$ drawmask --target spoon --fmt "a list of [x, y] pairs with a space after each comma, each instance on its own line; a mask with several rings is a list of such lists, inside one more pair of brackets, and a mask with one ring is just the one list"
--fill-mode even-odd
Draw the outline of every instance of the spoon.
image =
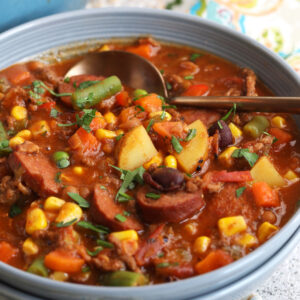
[[70, 69], [65, 76], [69, 77], [82, 74], [92, 74], [98, 76], [108, 76], [117, 75], [124, 84], [135, 89], [144, 89], [150, 92], [156, 93], [163, 96], [168, 99], [168, 103], [180, 106], [190, 106], [217, 109], [231, 109], [234, 103], [240, 111], [281, 112], [300, 114], [300, 97], [287, 97], [255, 96], [251, 97], [245, 96], [199, 96], [195, 97], [189, 96], [183, 96], [170, 98], [162, 75], [158, 69], [149, 61], [138, 55], [129, 52], [118, 50], [105, 51], [88, 54]]

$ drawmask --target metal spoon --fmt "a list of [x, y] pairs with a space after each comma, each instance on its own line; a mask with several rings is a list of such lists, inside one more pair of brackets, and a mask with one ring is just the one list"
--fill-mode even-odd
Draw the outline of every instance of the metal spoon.
[[167, 98], [169, 103], [179, 106], [191, 106], [218, 109], [222, 108], [229, 109], [235, 104], [240, 111], [282, 112], [300, 114], [300, 97], [264, 97], [260, 96], [252, 97], [241, 96], [237, 97], [229, 96], [209, 96], [187, 97], [179, 97], [169, 98], [167, 89], [162, 75], [158, 69], [150, 62], [142, 57], [129, 52], [117, 50], [106, 51], [86, 54], [84, 58], [75, 65], [67, 72], [66, 77], [83, 74], [89, 74], [107, 76], [114, 75], [118, 76], [123, 83], [129, 87], [142, 89], [162, 95]]

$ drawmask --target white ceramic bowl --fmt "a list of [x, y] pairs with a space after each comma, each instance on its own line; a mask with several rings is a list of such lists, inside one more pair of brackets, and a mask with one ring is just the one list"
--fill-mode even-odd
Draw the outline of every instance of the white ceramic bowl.
[[[158, 39], [179, 44], [183, 44], [198, 48], [213, 53], [241, 66], [246, 66], [252, 68], [264, 83], [277, 95], [299, 96], [300, 86], [300, 78], [282, 59], [254, 41], [245, 36], [206, 20], [191, 16], [172, 12], [146, 9], [112, 8], [114, 9], [85, 10], [51, 16], [28, 23], [6, 32], [0, 35], [0, 70], [16, 62], [36, 55], [51, 48], [89, 39], [102, 39], [132, 37], [151, 34]], [[243, 278], [250, 277], [260, 267], [260, 280], [269, 273], [269, 269], [264, 267], [273, 255], [278, 252], [294, 234], [299, 239], [300, 209], [274, 237], [247, 256], [225, 267], [203, 275], [171, 283], [132, 288], [119, 288], [88, 286], [77, 284], [56, 282], [24, 272], [1, 263], [0, 268], [0, 273], [2, 281], [28, 292], [53, 299], [174, 299], [186, 299], [198, 296], [208, 295], [217, 290], [227, 289], [231, 286], [231, 295], [239, 291], [242, 285], [237, 283]]]

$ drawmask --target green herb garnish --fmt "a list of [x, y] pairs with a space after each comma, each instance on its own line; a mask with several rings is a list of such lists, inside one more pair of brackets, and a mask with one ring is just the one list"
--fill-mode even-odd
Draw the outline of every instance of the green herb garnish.
[[99, 239], [96, 241], [98, 243], [96, 244], [105, 248], [114, 248], [114, 245], [112, 243]]
[[145, 110], [141, 105], [137, 105], [136, 104], [135, 109], [139, 108], [143, 113]]
[[92, 223], [85, 221], [79, 221], [76, 225], [86, 229], [89, 229], [96, 232], [101, 233], [107, 234], [110, 231], [109, 228], [106, 227], [101, 225], [93, 225]]
[[172, 85], [168, 82], [166, 82], [166, 86], [167, 90], [171, 90], [172, 89]]
[[146, 196], [148, 198], [155, 199], [155, 200], [160, 198], [161, 196], [162, 195], [158, 194], [150, 192], [151, 193], [147, 193]]
[[163, 110], [160, 116], [160, 119], [163, 120], [164, 120], [164, 119], [166, 115], [166, 111], [164, 110]]
[[57, 118], [59, 114], [58, 110], [57, 110], [54, 108], [52, 108], [50, 112], [50, 117]]
[[191, 140], [196, 136], [197, 130], [195, 129], [189, 129], [187, 136], [184, 140], [185, 142], [186, 140], [186, 142]]
[[93, 257], [94, 256], [98, 255], [103, 249], [103, 247], [99, 247], [95, 248], [95, 251], [91, 251], [87, 249], [86, 248], [86, 252], [89, 253], [87, 254]]
[[57, 225], [55, 226], [60, 228], [64, 227], [67, 227], [73, 224], [77, 221], [77, 218], [75, 218], [67, 222], [62, 222], [64, 221], [54, 224]]
[[167, 262], [163, 262], [156, 265], [157, 268], [161, 268], [170, 267], [177, 266], [180, 264], [177, 262], [171, 263]]
[[9, 213], [10, 214], [8, 214], [10, 218], [13, 218], [18, 215], [22, 213], [22, 209], [16, 204], [13, 204], [10, 208]]
[[80, 207], [84, 208], [88, 208], [90, 207], [90, 203], [78, 194], [76, 193], [67, 192], [69, 193], [67, 193], [69, 197], [75, 201]]
[[70, 81], [70, 77], [66, 77], [64, 80], [65, 83], [69, 83]]
[[152, 119], [151, 118], [147, 126], [146, 131], [149, 132], [152, 127], [154, 123], [154, 120]]
[[241, 195], [242, 195], [246, 188], [247, 187], [241, 187], [236, 190], [236, 195], [238, 199]]
[[256, 153], [252, 153], [246, 148], [242, 149], [238, 149], [234, 150], [234, 151], [231, 156], [234, 158], [245, 158], [251, 167], [253, 167], [258, 158], [258, 155]]
[[54, 179], [56, 183], [61, 183], [61, 178], [60, 177], [62, 173], [63, 172], [57, 172]]
[[117, 214], [116, 216], [115, 214], [115, 219], [122, 223], [126, 221], [128, 219], [126, 217], [121, 215], [122, 214]]
[[223, 127], [220, 121], [217, 121], [217, 123], [220, 129], [223, 129]]
[[203, 54], [197, 53], [193, 53], [191, 54], [190, 55], [189, 60], [193, 62], [195, 62], [197, 58], [201, 57], [202, 55], [203, 57]]
[[116, 136], [115, 140], [116, 138], [116, 141], [118, 141], [125, 135], [123, 134], [118, 134], [120, 135]]
[[45, 86], [44, 82], [37, 80], [36, 79], [33, 83], [34, 88], [37, 88], [42, 87], [48, 91], [54, 96], [59, 97], [67, 96], [71, 96], [73, 94], [71, 93], [60, 93], [62, 94], [57, 93], [52, 90], [46, 85]]
[[95, 117], [96, 113], [96, 109], [84, 109], [82, 110], [84, 114], [80, 117], [78, 116], [80, 115], [76, 115], [76, 123], [88, 132], [92, 131], [91, 130], [90, 125], [93, 120]]
[[186, 80], [190, 80], [194, 79], [194, 76], [192, 75], [186, 75], [188, 76], [184, 76], [185, 81]]
[[236, 104], [234, 103], [232, 108], [220, 119], [224, 121], [225, 121], [229, 118], [232, 113], [233, 113], [234, 116], [236, 113]]
[[183, 149], [182, 145], [180, 143], [176, 137], [174, 136], [172, 136], [171, 142], [175, 151], [179, 154]]

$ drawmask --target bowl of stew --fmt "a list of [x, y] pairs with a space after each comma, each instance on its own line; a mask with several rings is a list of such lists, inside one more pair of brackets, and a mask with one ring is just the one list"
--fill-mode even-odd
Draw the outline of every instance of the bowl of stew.
[[115, 76], [105, 77], [85, 74], [65, 78], [66, 71], [88, 52], [118, 49], [131, 52], [150, 60], [161, 71], [171, 94], [191, 96], [208, 95], [299, 95], [300, 79], [282, 60], [252, 40], [216, 24], [186, 15], [154, 10], [126, 9], [101, 9], [61, 14], [34, 21], [3, 33], [0, 37], [2, 56], [0, 60], [0, 100], [1, 173], [0, 194], [1, 228], [0, 232], [1, 280], [27, 292], [50, 298], [75, 299], [105, 297], [115, 299], [142, 298], [184, 299], [208, 294], [232, 285], [232, 297], [246, 286], [237, 282], [249, 276], [249, 285], [262, 280], [269, 270], [253, 273], [275, 255], [279, 257], [291, 237], [298, 240], [300, 215], [297, 205], [300, 191], [299, 172], [299, 136], [296, 117], [279, 113], [242, 113], [234, 106], [229, 110], [212, 111], [192, 108], [178, 108], [171, 105], [160, 95], [126, 86]]

